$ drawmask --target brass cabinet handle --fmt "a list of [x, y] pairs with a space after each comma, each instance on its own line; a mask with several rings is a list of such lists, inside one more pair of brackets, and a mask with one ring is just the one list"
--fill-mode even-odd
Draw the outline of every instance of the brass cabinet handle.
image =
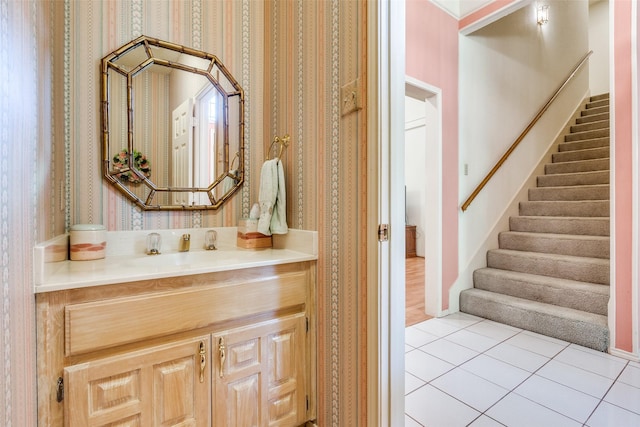
[[200, 364], [200, 383], [204, 382], [205, 375], [204, 377], [205, 372], [206, 362], [206, 350], [204, 341], [201, 341], [199, 346]]
[[222, 336], [219, 340], [219, 349], [220, 365], [219, 374], [220, 378], [223, 378], [224, 374], [224, 364], [226, 355], [225, 351], [226, 349], [224, 339]]

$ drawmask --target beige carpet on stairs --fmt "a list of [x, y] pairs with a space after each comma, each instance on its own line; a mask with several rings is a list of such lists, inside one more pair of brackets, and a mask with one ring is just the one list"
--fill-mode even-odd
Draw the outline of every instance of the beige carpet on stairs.
[[474, 288], [463, 291], [460, 297], [460, 311], [475, 315], [602, 351], [608, 351], [609, 335], [607, 319], [607, 307], [609, 296], [609, 94], [591, 97], [552, 158], [552, 163], [545, 165], [545, 174], [537, 178], [537, 187], [529, 189], [528, 201], [520, 203], [518, 216], [510, 218], [509, 230], [499, 234], [499, 248], [487, 252], [487, 267], [474, 271]]

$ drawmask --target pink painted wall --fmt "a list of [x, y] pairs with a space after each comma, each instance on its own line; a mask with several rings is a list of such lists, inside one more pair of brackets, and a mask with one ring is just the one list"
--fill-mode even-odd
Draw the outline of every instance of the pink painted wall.
[[442, 130], [443, 154], [443, 204], [442, 209], [443, 223], [442, 272], [443, 270], [442, 310], [449, 308], [449, 289], [458, 277], [458, 21], [426, 0], [406, 0], [406, 72], [408, 76], [442, 89], [442, 109], [443, 125]]
[[[442, 89], [443, 97], [443, 234], [446, 238], [443, 243], [443, 309], [449, 308], [448, 291], [457, 277], [458, 237], [458, 209], [457, 205], [458, 187], [458, 87], [458, 29], [465, 28], [496, 13], [517, 0], [497, 0], [458, 21], [435, 6], [427, 0], [408, 0], [406, 4], [407, 27], [406, 32], [407, 61], [406, 66], [407, 75]], [[632, 1], [620, 0], [612, 2], [613, 26], [613, 47], [614, 63], [612, 92], [615, 115], [614, 123], [615, 137], [613, 144], [615, 152], [615, 164], [612, 168], [615, 175], [615, 189], [612, 195], [612, 203], [615, 207], [615, 215], [613, 219], [616, 257], [612, 265], [615, 276], [615, 340], [611, 347], [633, 353], [633, 337], [634, 331], [632, 297], [634, 288], [639, 288], [638, 278], [633, 277], [632, 227], [633, 213], [632, 204], [633, 172], [638, 166], [632, 156], [633, 122], [639, 123], [638, 112], [632, 110], [632, 49], [640, 49], [639, 43], [632, 41], [632, 27], [640, 25], [640, 7], [635, 17], [632, 13]]]
[[614, 68], [613, 72], [614, 80], [613, 89], [614, 111], [614, 137], [615, 163], [612, 168], [614, 172], [615, 191], [612, 195], [612, 202], [615, 206], [614, 226], [615, 244], [615, 260], [611, 267], [615, 272], [615, 341], [611, 346], [629, 352], [633, 352], [632, 295], [633, 286], [638, 286], [632, 275], [632, 231], [632, 193], [633, 181], [632, 122], [633, 118], [632, 105], [632, 30], [632, 10], [630, 1], [612, 1], [614, 25], [613, 42]]

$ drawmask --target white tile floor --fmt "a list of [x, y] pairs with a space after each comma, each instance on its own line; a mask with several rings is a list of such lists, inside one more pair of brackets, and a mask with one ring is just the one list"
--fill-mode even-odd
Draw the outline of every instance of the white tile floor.
[[616, 357], [562, 341], [462, 313], [457, 313], [446, 317], [434, 319], [406, 328], [405, 379], [405, 426], [446, 427], [491, 427], [498, 426], [521, 427], [559, 427], [563, 426], [614, 427], [640, 427], [640, 363]]

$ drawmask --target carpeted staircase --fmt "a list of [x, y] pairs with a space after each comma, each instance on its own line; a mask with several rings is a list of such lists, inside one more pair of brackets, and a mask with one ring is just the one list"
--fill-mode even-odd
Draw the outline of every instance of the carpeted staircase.
[[537, 187], [529, 189], [528, 201], [520, 203], [518, 216], [510, 217], [510, 230], [499, 234], [499, 249], [487, 251], [487, 267], [474, 271], [474, 288], [462, 292], [460, 298], [460, 311], [539, 333], [602, 351], [607, 351], [609, 343], [607, 312], [609, 291], [609, 94], [592, 97], [564, 140], [552, 156], [552, 163], [545, 165], [545, 175], [537, 177]]

